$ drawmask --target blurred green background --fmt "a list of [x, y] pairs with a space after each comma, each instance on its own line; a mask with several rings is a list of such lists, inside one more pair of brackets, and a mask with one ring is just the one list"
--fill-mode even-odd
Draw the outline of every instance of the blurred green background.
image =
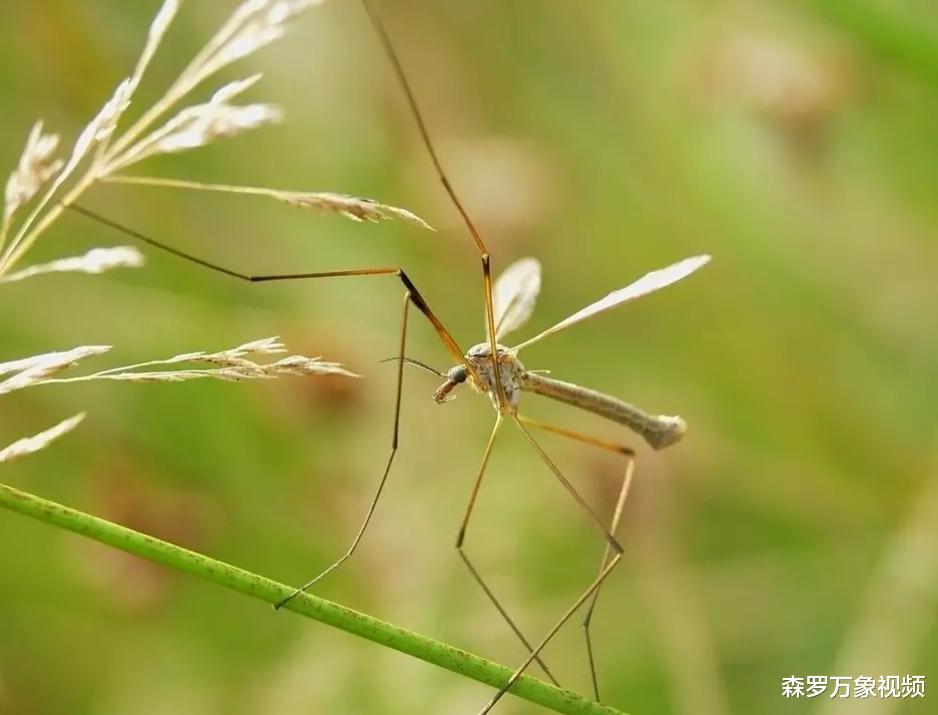
[[[926, 713], [936, 701], [784, 700], [784, 676], [922, 674], [938, 688], [938, 320], [938, 5], [894, 0], [506, 2], [382, 2], [382, 11], [454, 184], [491, 246], [495, 270], [526, 254], [542, 260], [545, 286], [527, 336], [649, 270], [704, 251], [714, 262], [687, 282], [556, 336], [525, 352], [525, 364], [688, 420], [691, 432], [681, 445], [656, 455], [619, 427], [530, 395], [522, 402], [529, 414], [639, 447], [638, 471], [621, 534], [627, 557], [600, 599], [595, 637], [605, 701], [631, 713]], [[366, 377], [289, 379], [249, 384], [87, 385], [36, 388], [2, 398], [0, 440], [4, 445], [86, 408], [87, 422], [53, 448], [4, 468], [1, 480], [294, 584], [311, 576], [346, 549], [386, 458], [393, 401], [393, 367], [377, 361], [395, 353], [400, 287], [389, 277], [249, 287], [148, 250], [148, 267], [98, 276], [50, 275], [3, 288], [0, 361], [83, 344], [114, 344], [105, 367], [281, 335], [293, 350], [340, 361]], [[435, 668], [12, 514], [0, 514], [0, 714], [473, 713], [489, 697], [488, 689]], [[250, 96], [284, 105], [288, 122], [185, 155], [154, 161], [140, 172], [220, 182], [354, 193], [408, 207], [439, 227], [433, 234], [402, 224], [363, 225], [254, 200], [134, 187], [98, 187], [85, 203], [187, 251], [254, 273], [402, 264], [464, 348], [483, 339], [478, 261], [469, 239], [436, 181], [398, 87], [357, 2], [332, 2], [308, 12], [285, 39], [225, 76], [267, 75]], [[458, 560], [452, 544], [492, 416], [489, 404], [466, 391], [442, 408], [430, 400], [437, 378], [412, 370], [406, 374], [400, 459], [361, 552], [318, 590], [330, 598], [507, 663], [520, 662], [522, 651]], [[133, 65], [158, 2], [0, 3], [0, 158], [12, 170], [30, 124], [40, 116], [68, 142]], [[542, 634], [591, 578], [603, 548], [592, 528], [513, 429], [505, 431], [496, 447], [467, 548], [529, 634]], [[229, 2], [184, 5], [138, 101], [154, 98], [234, 6]], [[547, 449], [603, 514], [610, 513], [622, 465], [611, 456], [545, 437]], [[77, 217], [66, 217], [29, 255], [34, 262], [129, 240]], [[550, 646], [546, 658], [565, 685], [589, 692], [581, 632], [575, 623]], [[408, 353], [443, 369], [449, 358], [415, 311]], [[499, 713], [539, 711], [506, 697]]]

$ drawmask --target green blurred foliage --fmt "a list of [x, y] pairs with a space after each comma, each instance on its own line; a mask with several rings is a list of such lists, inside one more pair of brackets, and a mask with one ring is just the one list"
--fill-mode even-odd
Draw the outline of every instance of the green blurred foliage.
[[[490, 245], [496, 271], [518, 257], [535, 254], [544, 265], [544, 290], [529, 331], [537, 330], [650, 269], [705, 251], [715, 261], [687, 282], [552, 338], [523, 355], [526, 364], [689, 420], [687, 441], [657, 456], [617, 427], [531, 396], [523, 402], [531, 415], [640, 447], [638, 470], [621, 535], [628, 555], [603, 594], [594, 624], [605, 700], [631, 713], [861, 712], [859, 702], [784, 701], [780, 678], [789, 675], [923, 673], [938, 688], [936, 470], [938, 466], [938, 279], [938, 9], [930, 2], [528, 2], [420, 3], [408, 0], [382, 8], [452, 180]], [[387, 455], [393, 404], [393, 367], [377, 363], [396, 349], [400, 288], [389, 277], [249, 287], [150, 251], [147, 269], [96, 276], [46, 276], [3, 288], [0, 360], [86, 344], [114, 344], [113, 365], [281, 335], [294, 350], [344, 362], [365, 379], [284, 379], [259, 384], [89, 385], [37, 388], [3, 398], [0, 439], [5, 444], [86, 408], [86, 424], [53, 448], [3, 469], [2, 480], [295, 584], [316, 573], [348, 545]], [[0, 514], [0, 712], [7, 714], [473, 713], [489, 692], [449, 674], [10, 514]], [[359, 6], [347, 1], [311, 10], [286, 39], [238, 68], [267, 75], [251, 96], [284, 104], [288, 123], [148, 166], [151, 174], [365, 195], [411, 208], [440, 228], [433, 235], [402, 224], [361, 225], [252, 200], [136, 187], [98, 187], [87, 202], [98, 210], [191, 252], [252, 273], [402, 264], [464, 347], [483, 338], [478, 257], [435, 178], [399, 91]], [[523, 654], [457, 559], [452, 542], [492, 417], [487, 403], [467, 393], [442, 408], [432, 403], [433, 376], [407, 371], [399, 462], [361, 553], [321, 587], [320, 594], [511, 664]], [[0, 4], [0, 157], [11, 168], [34, 118], [72, 137], [134, 63], [156, 3], [47, 1]], [[469, 550], [531, 637], [545, 630], [591, 578], [603, 548], [591, 527], [515, 432], [499, 439], [468, 539]], [[168, 37], [139, 100], [152, 98], [208, 36], [231, 4], [189, 3]], [[622, 466], [615, 458], [545, 437], [547, 448], [602, 514], [610, 512]], [[35, 261], [129, 240], [71, 215], [35, 246]], [[575, 623], [547, 651], [563, 684], [588, 692], [582, 636]], [[449, 358], [415, 312], [407, 352], [443, 369]], [[891, 701], [897, 713], [933, 712], [926, 701]], [[534, 712], [506, 699], [500, 713]]]

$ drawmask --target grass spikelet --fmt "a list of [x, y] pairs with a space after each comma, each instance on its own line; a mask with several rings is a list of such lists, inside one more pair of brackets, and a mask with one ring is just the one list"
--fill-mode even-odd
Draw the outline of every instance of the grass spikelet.
[[58, 147], [59, 136], [55, 134], [44, 134], [43, 129], [43, 120], [38, 120], [33, 126], [28, 136], [26, 144], [17, 167], [10, 176], [5, 187], [3, 229], [0, 239], [0, 246], [14, 214], [24, 205], [29, 202], [48, 181], [61, 170], [64, 163], [61, 159], [51, 160], [51, 156]]
[[150, 26], [146, 43], [135, 68], [130, 78], [131, 93], [135, 91], [158, 48], [165, 34], [179, 10], [182, 0], [165, 0]]
[[[63, 258], [13, 271], [31, 245], [53, 225], [65, 208], [76, 203], [90, 188], [112, 177], [118, 169], [156, 155], [196, 148], [281, 119], [279, 107], [264, 103], [234, 104], [234, 100], [257, 84], [260, 73], [220, 85], [207, 102], [185, 105], [192, 91], [223, 68], [282, 37], [291, 18], [322, 0], [243, 0], [165, 92], [124, 131], [119, 127], [147, 70], [183, 1], [164, 0], [150, 27], [140, 55], [134, 67], [79, 134], [65, 160], [52, 157], [59, 145], [59, 136], [44, 131], [42, 120], [33, 125], [18, 163], [6, 183], [0, 238], [0, 285], [50, 273], [73, 272], [96, 274], [118, 268], [142, 266], [145, 258], [137, 248], [126, 246], [92, 249], [81, 255]], [[67, 378], [59, 375], [79, 362], [111, 351], [111, 346], [90, 345], [0, 363], [0, 395], [39, 385], [104, 380], [135, 382], [176, 382], [207, 378], [223, 380], [270, 379], [282, 376], [333, 375], [358, 377], [338, 364], [303, 355], [284, 355], [288, 349], [276, 338], [266, 338], [214, 353], [199, 351]], [[423, 223], [408, 212], [361, 199], [323, 194], [336, 210], [361, 220], [397, 216]], [[2, 452], [6, 460], [38, 450], [80, 422], [82, 414], [36, 436], [15, 443]], [[17, 212], [32, 202], [32, 210], [16, 225]], [[283, 200], [288, 193], [267, 192]], [[241, 193], [263, 192], [246, 188]]]
[[[102, 354], [110, 350], [110, 346], [84, 346], [68, 351], [52, 353], [0, 364], [0, 375], [15, 373], [0, 385], [0, 395], [30, 386], [96, 381], [147, 382], [181, 382], [207, 378], [228, 381], [237, 381], [255, 379], [271, 379], [283, 376], [312, 376], [335, 375], [347, 377], [360, 377], [337, 363], [324, 361], [319, 357], [293, 355], [273, 361], [259, 361], [258, 357], [284, 354], [288, 349], [275, 337], [252, 341], [226, 350], [211, 353], [203, 351], [185, 353], [166, 358], [112, 368], [90, 374], [71, 377], [56, 377], [59, 373], [86, 358]], [[157, 369], [193, 362], [202, 366], [179, 369]]]
[[71, 417], [46, 430], [30, 437], [20, 439], [0, 451], [0, 463], [9, 462], [36, 452], [42, 450], [54, 441], [72, 430], [80, 424], [87, 414], [83, 412]]
[[324, 0], [248, 0], [237, 9], [208, 46], [212, 50], [193, 74], [197, 78], [207, 76], [281, 38], [285, 33], [287, 23], [298, 14], [311, 6], [321, 4]]
[[379, 222], [385, 220], [398, 219], [431, 231], [436, 230], [421, 217], [406, 209], [377, 202], [372, 199], [331, 192], [298, 192], [260, 187], [222, 184], [212, 184], [176, 179], [138, 176], [116, 175], [106, 178], [107, 183], [113, 183], [178, 188], [192, 190], [263, 196], [297, 207], [338, 214], [358, 222]]
[[280, 191], [273, 194], [275, 198], [294, 206], [335, 213], [360, 222], [368, 221], [373, 222], [397, 218], [429, 230], [434, 230], [426, 221], [408, 210], [379, 203], [371, 199], [361, 198], [335, 193], [308, 193]]
[[164, 125], [142, 140], [130, 150], [108, 164], [108, 173], [122, 169], [155, 155], [181, 152], [205, 146], [219, 139], [232, 137], [242, 132], [267, 124], [282, 121], [282, 111], [273, 104], [256, 103], [245, 105], [233, 105], [222, 100], [224, 87], [207, 103], [189, 107], [182, 110]]
[[[35, 124], [19, 165], [7, 185], [3, 224], [0, 228], [0, 276], [7, 274], [39, 237], [54, 223], [64, 208], [80, 199], [88, 189], [121, 168], [157, 154], [177, 152], [201, 146], [280, 119], [279, 107], [263, 103], [235, 105], [229, 101], [253, 85], [260, 75], [223, 85], [208, 102], [176, 109], [199, 84], [226, 66], [273, 42], [284, 34], [289, 20], [320, 0], [244, 0], [216, 34], [158, 100], [121, 134], [120, 122], [181, 4], [180, 0], [165, 0], [151, 25], [146, 41], [132, 73], [118, 84], [114, 92], [79, 135], [65, 163], [48, 161], [57, 144], [58, 136], [42, 134], [42, 123]], [[48, 184], [31, 213], [12, 231], [13, 214]], [[155, 130], [158, 121], [174, 110], [178, 111]], [[11, 232], [13, 236], [8, 245], [5, 239]]]
[[111, 346], [104, 345], [82, 346], [65, 351], [52, 352], [0, 364], [0, 375], [13, 374], [0, 384], [0, 395], [15, 391], [27, 387], [47, 382], [50, 377], [72, 366], [83, 359], [103, 354], [111, 350]]
[[[244, 0], [166, 90], [131, 126], [122, 132], [118, 126], [181, 5], [181, 0], [165, 0], [151, 25], [142, 52], [131, 74], [119, 83], [112, 95], [79, 135], [65, 164], [48, 160], [57, 145], [58, 136], [42, 134], [42, 123], [35, 124], [19, 166], [7, 186], [4, 217], [0, 232], [0, 279], [9, 272], [41, 235], [49, 229], [65, 208], [76, 203], [95, 184], [110, 181], [172, 185], [186, 188], [266, 195], [288, 204], [338, 214], [354, 220], [376, 222], [394, 217], [428, 229], [430, 225], [408, 210], [345, 194], [273, 190], [247, 186], [235, 187], [194, 182], [150, 180], [116, 176], [117, 172], [155, 155], [175, 153], [200, 147], [282, 119], [281, 110], [275, 105], [262, 102], [235, 104], [231, 101], [255, 85], [261, 76], [257, 74], [220, 86], [206, 103], [184, 104], [197, 87], [229, 65], [283, 37], [291, 20], [308, 8], [325, 0]], [[16, 232], [12, 230], [12, 217], [17, 210], [51, 182]], [[17, 281], [37, 273], [19, 272]]]
[[0, 283], [7, 283], [19, 281], [40, 274], [60, 272], [78, 272], [90, 274], [99, 274], [117, 268], [134, 268], [143, 266], [145, 262], [145, 257], [137, 248], [130, 246], [119, 246], [106, 248], [95, 248], [80, 256], [59, 259], [45, 264], [34, 265], [17, 272], [0, 277]]

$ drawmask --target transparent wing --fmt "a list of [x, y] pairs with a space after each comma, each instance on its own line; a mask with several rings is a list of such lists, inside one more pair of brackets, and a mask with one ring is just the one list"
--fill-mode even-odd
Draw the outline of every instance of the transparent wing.
[[707, 263], [710, 259], [709, 254], [689, 258], [662, 269], [651, 272], [629, 285], [611, 293], [530, 339], [513, 348], [516, 351], [561, 330], [623, 303], [668, 286], [686, 277]]
[[524, 258], [512, 263], [498, 278], [493, 288], [494, 302], [494, 322], [497, 341], [508, 333], [521, 327], [531, 315], [541, 286], [541, 266], [535, 258]]

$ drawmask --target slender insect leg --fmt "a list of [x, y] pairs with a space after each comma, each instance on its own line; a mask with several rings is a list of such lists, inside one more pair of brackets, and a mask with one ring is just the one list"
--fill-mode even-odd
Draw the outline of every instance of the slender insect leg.
[[[626, 464], [621, 485], [609, 529], [614, 536], [617, 531], [634, 473], [635, 461], [634, 451], [628, 447], [596, 438], [570, 429], [555, 426], [519, 415], [519, 419], [525, 424], [616, 453], [626, 459]], [[592, 617], [601, 589], [597, 588], [590, 599], [582, 625], [585, 637], [590, 673], [595, 699], [600, 702], [600, 696], [590, 629]], [[607, 541], [599, 570], [600, 574], [606, 566], [612, 554], [612, 549]]]
[[411, 293], [405, 289], [403, 303], [401, 331], [399, 344], [395, 404], [391, 449], [386, 465], [365, 515], [351, 544], [345, 553], [337, 560], [313, 578], [309, 580], [289, 595], [279, 601], [274, 606], [275, 610], [281, 608], [298, 595], [305, 592], [351, 557], [358, 546], [369, 524], [385, 485], [398, 449], [398, 444], [402, 391], [403, 371], [409, 306], [411, 301]]
[[565, 612], [536, 647], [531, 652], [528, 657], [501, 688], [480, 711], [479, 715], [488, 713], [539, 655], [560, 629], [587, 600], [595, 593], [622, 558], [622, 549], [614, 537], [594, 512], [553, 462], [517, 415], [512, 415], [512, 418], [545, 463], [603, 534], [614, 555], [604, 566], [596, 578]]
[[534, 649], [522, 665], [513, 673], [505, 684], [479, 712], [479, 715], [484, 715], [490, 711], [519, 678], [564, 625], [583, 604], [601, 585], [622, 558], [622, 552], [616, 554], [582, 595], [575, 601], [555, 624], [544, 638]]
[[[389, 61], [406, 98], [407, 103], [416, 122], [419, 133], [440, 181], [462, 219], [471, 236], [480, 256], [482, 266], [486, 324], [491, 351], [493, 356], [497, 355], [490, 255], [486, 245], [455, 191], [444, 170], [432, 141], [425, 121], [415, 96], [389, 36], [379, 16], [368, 0], [361, 1]], [[499, 405], [504, 408], [507, 404], [499, 370], [495, 370], [496, 393]]]
[[78, 205], [69, 205], [71, 210], [158, 249], [216, 272], [250, 283], [337, 277], [395, 275], [404, 283], [405, 291], [398, 359], [398, 367], [395, 412], [391, 451], [377, 489], [361, 526], [348, 553], [314, 579], [274, 606], [279, 608], [349, 558], [362, 537], [374, 511], [389, 474], [397, 450], [399, 434], [399, 419], [401, 403], [404, 357], [409, 303], [414, 304], [433, 326], [445, 347], [460, 363], [465, 360], [462, 350], [429, 307], [415, 285], [403, 270], [397, 267], [382, 267], [321, 272], [255, 275], [243, 273], [206, 260], [182, 251], [149, 236]]
[[463, 352], [451, 335], [431, 309], [415, 285], [401, 267], [378, 267], [317, 272], [254, 275], [240, 272], [206, 260], [173, 247], [136, 230], [76, 204], [70, 204], [65, 207], [77, 213], [153, 247], [208, 269], [245, 282], [254, 283], [339, 277], [392, 275], [397, 277], [411, 294], [410, 299], [435, 329], [442, 343], [457, 361], [466, 365], [470, 372], [474, 372], [474, 367], [466, 361]]
[[573, 485], [563, 474], [527, 429], [519, 416], [515, 414], [511, 417], [544, 462], [598, 529], [614, 552], [621, 554], [623, 548], [618, 543], [613, 535], [595, 512], [586, 502]]
[[[482, 460], [472, 487], [469, 501], [457, 536], [456, 547], [461, 558], [472, 576], [510, 628], [526, 648], [527, 652], [532, 652], [533, 647], [491, 589], [486, 583], [470, 559], [464, 548], [464, 541], [469, 520], [473, 511], [494, 442], [496, 436], [502, 423], [503, 417], [502, 413], [497, 413], [496, 420], [482, 456]], [[538, 656], [535, 660], [547, 676], [556, 685], [560, 685], [542, 659]]]

